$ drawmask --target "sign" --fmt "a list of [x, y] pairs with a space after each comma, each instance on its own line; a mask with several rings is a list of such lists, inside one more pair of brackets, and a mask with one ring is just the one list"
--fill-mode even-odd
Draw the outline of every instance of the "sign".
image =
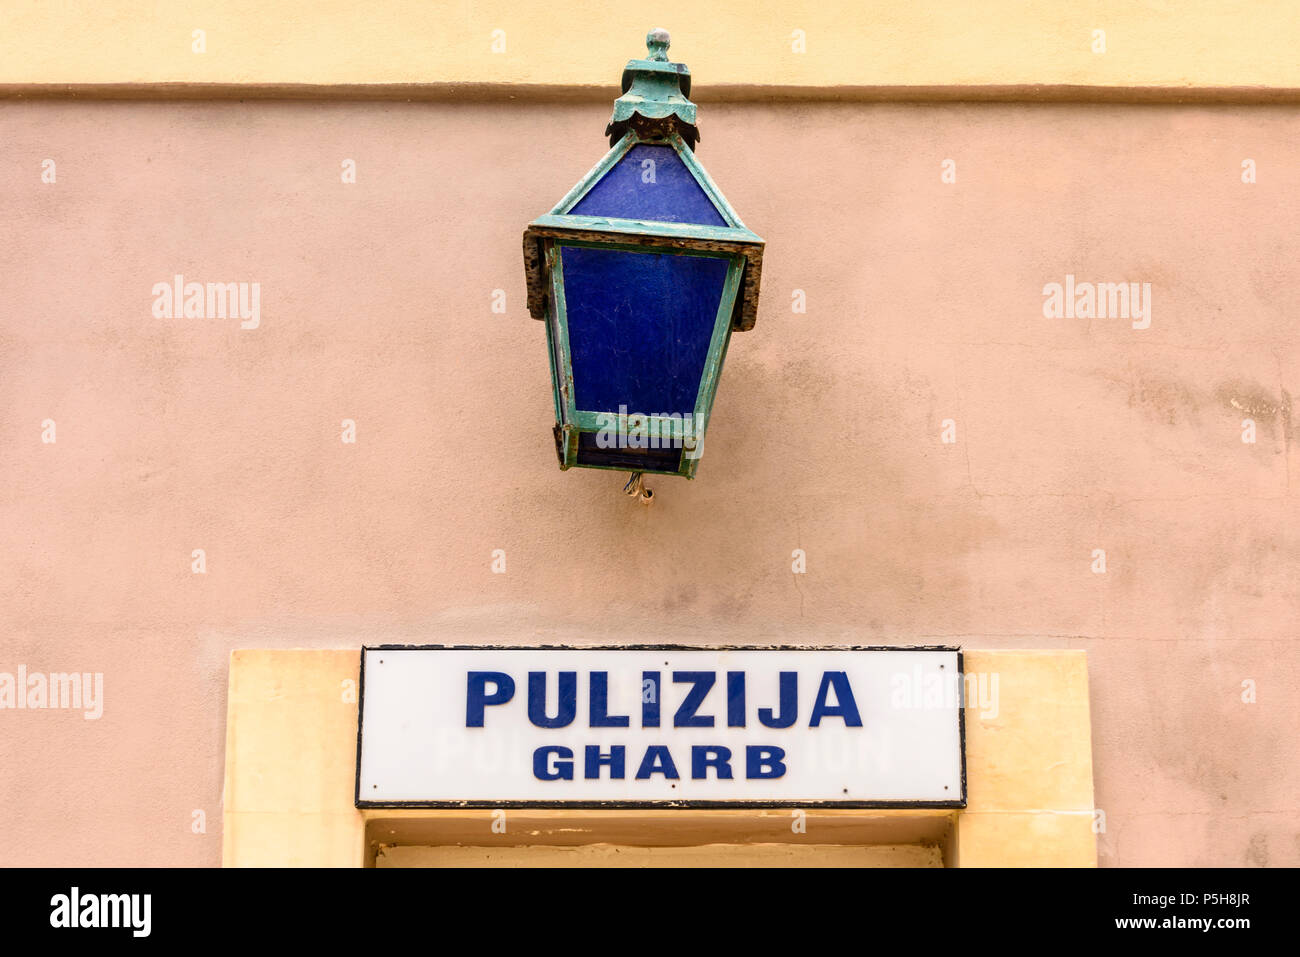
[[962, 807], [965, 803], [961, 652], [950, 648], [701, 648], [641, 646], [618, 648], [380, 647], [363, 649], [356, 803], [358, 807], [667, 806], [723, 806]]

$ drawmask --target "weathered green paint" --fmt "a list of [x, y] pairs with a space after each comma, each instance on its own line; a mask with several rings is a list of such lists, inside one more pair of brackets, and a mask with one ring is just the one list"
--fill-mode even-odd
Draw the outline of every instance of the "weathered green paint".
[[[553, 317], [557, 338], [553, 338], [548, 320], [548, 344], [552, 346], [552, 371], [557, 421], [562, 432], [568, 439], [559, 450], [562, 468], [576, 467], [578, 433], [596, 433], [609, 428], [611, 415], [619, 410], [583, 410], [577, 406], [568, 340], [567, 309], [563, 288], [562, 261], [559, 251], [566, 246], [626, 249], [626, 245], [609, 243], [559, 242], [548, 248], [547, 257], [552, 280]], [[745, 265], [743, 256], [731, 256], [727, 275], [725, 279], [693, 412], [696, 421], [692, 425], [695, 447], [694, 456], [683, 455], [677, 470], [643, 469], [658, 474], [676, 474], [692, 479], [697, 469], [731, 331], [731, 317]], [[669, 416], [637, 414], [632, 417], [645, 422], [652, 435], [663, 436], [665, 428], [678, 428], [682, 420]], [[627, 471], [625, 466], [584, 465], [580, 467]], [[705, 251], [685, 250], [680, 255], [713, 256], [718, 254]], [[553, 346], [558, 341], [562, 362], [556, 366]]]
[[[723, 215], [733, 227], [744, 230], [744, 224], [701, 164], [697, 160], [693, 151], [676, 134], [669, 138], [677, 151], [678, 155], [716, 205], [723, 211]], [[755, 235], [754, 240], [762, 242]]]
[[555, 365], [557, 353], [556, 348], [556, 337], [553, 331], [554, 317], [549, 317], [545, 323], [545, 328], [550, 359], [552, 388], [556, 422], [562, 422], [565, 414], [559, 389], [560, 376], [556, 374], [556, 369]]
[[[710, 199], [718, 208], [732, 229], [743, 232], [749, 241], [762, 242], [760, 238], [745, 228], [743, 222], [691, 150], [679, 135], [673, 134], [661, 137], [645, 137], [629, 130], [606, 154], [555, 206], [548, 217], [540, 217], [539, 223], [566, 213], [580, 202], [587, 192], [615, 166], [632, 147], [639, 143], [670, 146]], [[688, 227], [702, 230], [726, 232], [726, 227], [702, 226], [656, 222], [644, 223], [647, 227]], [[569, 220], [598, 220], [598, 218], [573, 216]], [[639, 222], [634, 220], [616, 222]]]
[[[694, 409], [697, 448], [692, 456], [684, 453], [675, 472], [648, 468], [643, 471], [695, 477], [732, 331], [752, 329], [756, 315], [764, 241], [746, 227], [693, 154], [695, 107], [689, 100], [689, 74], [684, 66], [667, 61], [667, 35], [655, 30], [648, 38], [649, 59], [630, 61], [610, 127], [617, 135], [608, 152], [550, 211], [527, 226], [523, 239], [529, 312], [545, 322], [556, 415], [557, 454], [562, 470], [576, 466], [579, 434], [599, 432], [619, 410], [579, 410], [575, 394], [560, 248], [572, 246], [727, 258], [729, 262]], [[671, 147], [728, 223], [725, 227], [572, 215], [567, 214], [638, 142]], [[655, 415], [641, 416], [652, 435], [680, 427], [680, 418]], [[627, 465], [584, 465], [580, 467], [627, 472]]]
[[634, 238], [629, 241], [630, 234], [622, 236], [611, 233], [608, 239], [569, 238], [568, 236], [555, 236], [554, 246], [565, 247], [585, 247], [616, 250], [651, 251], [666, 252], [673, 255], [700, 257], [730, 258], [730, 254], [740, 254], [738, 250], [714, 248], [712, 244], [706, 248], [696, 248], [693, 244], [678, 248], [667, 246], [657, 249], [655, 243], [638, 241]]
[[622, 94], [616, 101], [606, 132], [613, 142], [629, 130], [656, 135], [683, 133], [693, 144], [698, 138], [695, 104], [690, 101], [690, 75], [686, 65], [669, 61], [667, 54], [671, 39], [666, 31], [655, 29], [646, 36], [647, 59], [628, 61], [622, 76]]
[[[746, 258], [746, 272], [733, 320], [736, 331], [752, 330], [756, 317], [764, 241], [746, 227], [679, 137], [644, 141], [634, 133], [629, 133], [547, 214], [533, 221], [524, 232], [524, 250], [529, 312], [536, 318], [544, 320], [546, 279], [542, 261], [547, 240], [581, 240], [611, 248], [658, 248], [685, 253], [739, 253]], [[673, 146], [692, 174], [731, 225], [725, 227], [567, 214], [631, 147], [640, 142]]]
[[[731, 312], [740, 284], [745, 265], [743, 257], [735, 256], [732, 260], [725, 283], [697, 397], [695, 412], [698, 420], [703, 422], [700, 441], [701, 445], [710, 420], [725, 353], [731, 334]], [[683, 474], [688, 478], [694, 478], [702, 452], [702, 447], [688, 463], [683, 456]]]
[[555, 206], [551, 211], [552, 216], [566, 212], [579, 202], [582, 198], [639, 140], [630, 132], [612, 146], [602, 159], [585, 174], [582, 178]]
[[564, 289], [562, 261], [557, 248], [553, 247], [547, 251], [548, 266], [552, 280], [552, 299], [555, 321], [558, 351], [554, 353], [551, 365], [557, 393], [557, 405], [564, 410], [559, 425], [564, 438], [561, 447], [561, 467], [566, 469], [576, 464], [577, 446], [577, 415]]
[[[760, 237], [743, 227], [731, 227], [573, 215], [545, 215], [534, 221], [540, 235], [546, 230], [586, 231], [605, 232], [623, 237], [652, 239], [664, 238], [738, 244], [762, 244]], [[682, 250], [699, 247], [681, 243]]]

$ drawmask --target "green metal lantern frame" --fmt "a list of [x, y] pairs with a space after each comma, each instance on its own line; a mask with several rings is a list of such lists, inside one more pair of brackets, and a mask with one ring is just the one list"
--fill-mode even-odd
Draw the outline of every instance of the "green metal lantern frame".
[[[524, 231], [523, 246], [530, 315], [546, 324], [556, 420], [554, 431], [560, 469], [578, 467], [677, 475], [692, 479], [697, 471], [720, 376], [732, 332], [752, 329], [755, 324], [764, 241], [746, 227], [696, 158], [690, 144], [699, 136], [693, 124], [695, 108], [679, 91], [678, 81], [690, 90], [685, 66], [653, 60], [629, 62], [623, 81], [624, 96], [618, 102], [609, 130], [619, 137], [610, 150], [550, 212], [532, 222]], [[693, 410], [697, 424], [694, 449], [683, 448], [677, 469], [657, 468], [647, 465], [579, 463], [579, 435], [607, 430], [611, 410], [583, 410], [577, 404], [568, 328], [561, 249], [568, 246], [727, 259], [728, 266]], [[670, 147], [727, 223], [723, 226], [574, 215], [569, 212], [638, 144]], [[680, 422], [648, 411], [636, 415], [652, 436], [670, 435]], [[671, 73], [671, 100], [646, 98], [644, 90], [661, 93]], [[650, 81], [638, 88], [638, 77]], [[662, 50], [668, 46], [663, 33]]]

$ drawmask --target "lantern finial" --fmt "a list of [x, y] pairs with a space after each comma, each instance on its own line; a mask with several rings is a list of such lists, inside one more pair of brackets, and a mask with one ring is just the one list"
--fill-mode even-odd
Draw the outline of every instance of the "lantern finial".
[[686, 65], [668, 60], [670, 37], [666, 30], [658, 27], [646, 34], [647, 58], [630, 60], [625, 67], [622, 77], [622, 95], [615, 102], [614, 111], [606, 130], [612, 146], [631, 129], [644, 139], [666, 138], [677, 133], [692, 151], [699, 138], [696, 122], [696, 105], [690, 101], [690, 75]]
[[671, 42], [669, 32], [661, 28], [656, 28], [647, 34], [646, 41], [648, 53], [648, 60], [665, 62], [668, 60], [667, 51]]

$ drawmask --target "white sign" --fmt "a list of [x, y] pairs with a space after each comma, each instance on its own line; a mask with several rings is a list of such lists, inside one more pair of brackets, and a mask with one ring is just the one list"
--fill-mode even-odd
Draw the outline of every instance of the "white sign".
[[961, 711], [961, 656], [955, 649], [898, 649], [498, 648], [387, 647], [363, 649], [356, 805], [360, 806], [672, 805], [693, 806], [964, 806], [964, 747]]

